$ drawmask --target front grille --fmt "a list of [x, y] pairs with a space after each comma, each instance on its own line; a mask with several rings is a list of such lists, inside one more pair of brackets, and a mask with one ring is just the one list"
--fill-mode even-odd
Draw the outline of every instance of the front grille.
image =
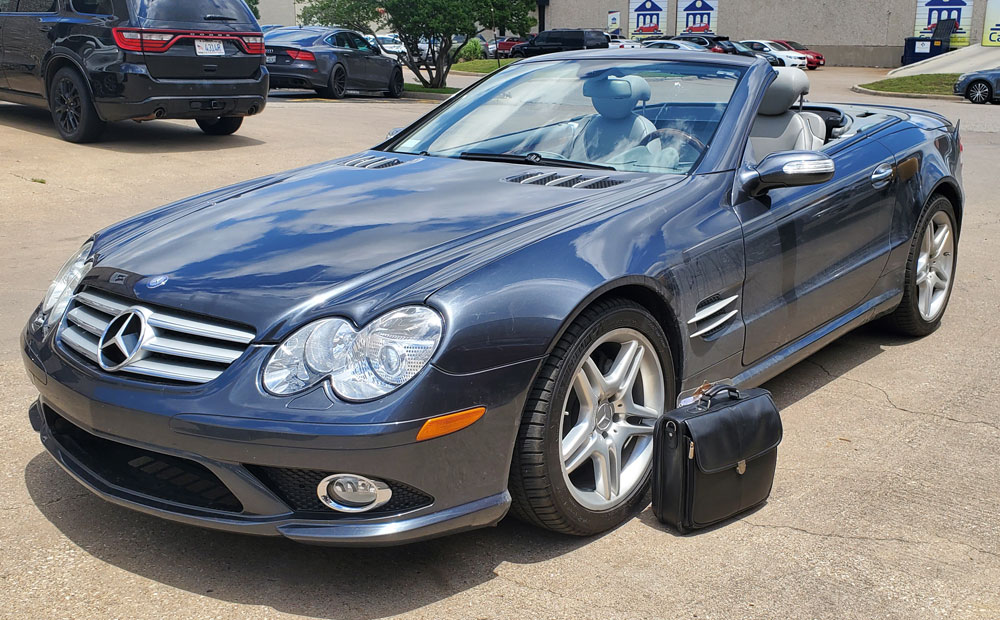
[[[61, 342], [87, 360], [100, 367], [98, 345], [102, 335], [112, 321], [121, 313], [131, 308], [137, 309], [144, 318], [145, 328], [138, 334], [139, 349], [125, 365], [115, 371], [171, 383], [206, 383], [216, 378], [230, 365], [242, 355], [255, 336], [254, 332], [170, 310], [145, 304], [95, 288], [86, 288], [72, 298], [59, 337]], [[126, 360], [113, 357], [120, 352], [112, 348], [106, 362], [115, 363]]]
[[46, 406], [43, 410], [49, 430], [63, 449], [104, 480], [116, 486], [159, 499], [183, 505], [236, 513], [243, 512], [242, 504], [214, 474], [202, 465], [190, 460], [159, 453], [97, 437], [71, 423]]
[[612, 178], [606, 175], [592, 176], [581, 174], [563, 174], [555, 172], [531, 172], [507, 178], [508, 182], [523, 184], [582, 189], [603, 189], [620, 185], [627, 182], [626, 180]]
[[[267, 467], [247, 465], [247, 468], [296, 512], [318, 512], [327, 517], [344, 516], [351, 516], [331, 510], [320, 502], [317, 495], [317, 485], [325, 478], [335, 472], [305, 469]], [[392, 491], [392, 496], [386, 504], [376, 509], [362, 513], [365, 517], [398, 513], [428, 506], [433, 502], [433, 498], [408, 485], [394, 481], [384, 480]]]

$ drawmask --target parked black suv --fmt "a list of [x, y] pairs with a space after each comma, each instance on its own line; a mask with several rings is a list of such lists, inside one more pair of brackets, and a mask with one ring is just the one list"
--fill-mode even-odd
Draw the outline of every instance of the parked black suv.
[[514, 46], [511, 50], [512, 57], [527, 57], [556, 52], [609, 47], [608, 39], [602, 31], [598, 30], [566, 29], [556, 29], [543, 31], [528, 41]]
[[239, 128], [244, 117], [258, 113], [265, 107], [269, 78], [264, 62], [264, 46], [260, 27], [243, 0], [0, 0], [0, 100], [49, 108], [61, 137], [74, 143], [97, 140], [106, 122], [166, 118], [195, 119], [204, 132], [215, 135], [229, 135]]

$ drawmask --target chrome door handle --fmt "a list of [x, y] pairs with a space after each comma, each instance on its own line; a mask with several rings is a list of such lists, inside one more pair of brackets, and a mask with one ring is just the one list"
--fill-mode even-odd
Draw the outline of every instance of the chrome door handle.
[[894, 173], [894, 168], [893, 164], [887, 163], [882, 163], [874, 169], [870, 178], [873, 185], [877, 188], [883, 187], [889, 183]]

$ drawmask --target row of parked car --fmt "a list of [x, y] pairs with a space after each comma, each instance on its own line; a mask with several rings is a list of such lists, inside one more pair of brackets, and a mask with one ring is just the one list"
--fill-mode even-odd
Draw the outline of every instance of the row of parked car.
[[806, 68], [813, 70], [825, 65], [825, 59], [822, 54], [792, 40], [755, 40], [733, 41], [727, 36], [707, 34], [685, 34], [657, 39], [646, 39], [640, 42], [623, 36], [590, 29], [554, 29], [544, 31], [527, 39], [516, 37], [500, 37], [485, 44], [487, 53], [491, 57], [528, 57], [555, 52], [597, 48], [609, 48], [632, 49], [642, 47], [666, 49], [682, 49], [761, 57], [768, 61], [772, 66], [786, 66]]

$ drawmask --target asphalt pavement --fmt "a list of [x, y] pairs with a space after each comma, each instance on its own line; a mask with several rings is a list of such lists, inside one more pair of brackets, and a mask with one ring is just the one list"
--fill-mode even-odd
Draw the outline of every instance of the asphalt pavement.
[[431, 102], [361, 98], [332, 102], [307, 93], [283, 93], [234, 137], [205, 137], [192, 122], [120, 123], [98, 145], [70, 145], [58, 139], [46, 112], [0, 103], [0, 284], [0, 505], [0, 618], [316, 618], [344, 620], [356, 618], [811, 618], [1000, 618], [1000, 348], [1000, 261], [1000, 202], [997, 197], [1000, 150], [1000, 106], [976, 106], [963, 102], [897, 100], [849, 93], [850, 85], [884, 76], [884, 71], [828, 68], [812, 73], [812, 99], [928, 107], [962, 120], [967, 200], [955, 291], [941, 330], [922, 340], [900, 339], [871, 326], [858, 329], [767, 384], [783, 413], [785, 429], [773, 494], [763, 507], [737, 521], [682, 537], [657, 523], [648, 509], [614, 531], [592, 538], [559, 537], [506, 518], [500, 526], [399, 548], [342, 550], [214, 532], [167, 522], [104, 503], [67, 476], [43, 450], [25, 415], [35, 395], [19, 359], [17, 335], [61, 263], [94, 231], [121, 218], [227, 183], [345, 155], [379, 142], [389, 129], [406, 124], [431, 109]]

